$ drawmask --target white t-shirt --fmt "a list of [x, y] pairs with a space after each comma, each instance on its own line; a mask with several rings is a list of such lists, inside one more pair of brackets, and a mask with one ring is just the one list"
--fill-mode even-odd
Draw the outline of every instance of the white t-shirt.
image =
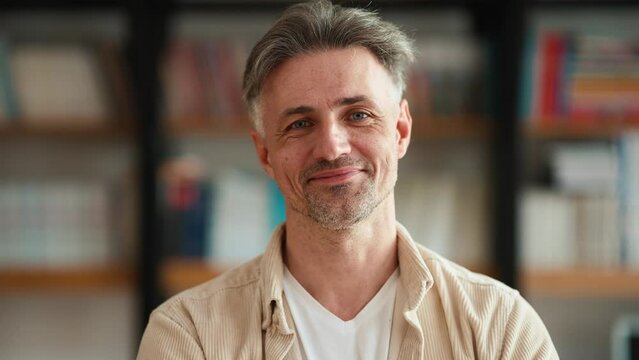
[[283, 281], [283, 288], [296, 328], [302, 353], [308, 360], [339, 359], [387, 359], [388, 355], [395, 298], [399, 271], [395, 271], [379, 291], [361, 311], [352, 320], [344, 321], [326, 309], [302, 287], [285, 267]]

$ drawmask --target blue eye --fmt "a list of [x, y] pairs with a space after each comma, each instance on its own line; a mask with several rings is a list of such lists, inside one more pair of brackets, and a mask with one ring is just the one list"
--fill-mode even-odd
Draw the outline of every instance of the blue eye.
[[363, 120], [369, 117], [369, 115], [363, 112], [356, 112], [352, 114], [351, 115], [351, 119], [356, 120]]
[[298, 120], [289, 125], [289, 129], [300, 129], [309, 127], [311, 125], [310, 121], [306, 120]]

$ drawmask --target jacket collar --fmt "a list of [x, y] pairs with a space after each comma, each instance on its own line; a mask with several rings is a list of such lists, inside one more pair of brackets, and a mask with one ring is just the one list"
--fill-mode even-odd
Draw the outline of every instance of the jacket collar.
[[398, 222], [396, 224], [397, 231], [398, 255], [400, 271], [400, 279], [406, 291], [407, 299], [405, 311], [415, 311], [422, 303], [427, 292], [433, 286], [433, 277], [422, 256], [417, 246], [406, 229]]
[[[284, 307], [282, 281], [284, 270], [284, 266], [282, 254], [286, 233], [285, 224], [281, 224], [274, 230], [261, 262], [262, 310], [263, 317], [262, 322], [262, 329], [266, 330], [273, 326], [283, 335], [289, 335], [294, 333], [291, 319]], [[406, 291], [406, 305], [404, 309], [408, 321], [415, 327], [419, 327], [416, 317], [410, 316], [421, 304], [427, 292], [433, 285], [433, 278], [417, 247], [406, 229], [401, 224], [396, 223], [397, 233], [398, 255], [400, 271], [400, 280]]]
[[281, 224], [274, 230], [263, 257], [261, 264], [262, 309], [263, 318], [262, 321], [262, 329], [266, 331], [269, 327], [274, 326], [281, 333], [285, 335], [292, 334], [293, 331], [287, 320], [286, 314], [284, 310], [282, 281], [284, 270], [284, 266], [282, 254], [284, 241], [286, 233], [285, 224]]

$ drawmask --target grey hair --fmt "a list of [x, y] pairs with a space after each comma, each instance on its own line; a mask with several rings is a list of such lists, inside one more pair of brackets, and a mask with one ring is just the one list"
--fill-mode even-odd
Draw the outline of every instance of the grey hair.
[[294, 5], [288, 8], [270, 29], [253, 48], [247, 60], [243, 81], [243, 96], [248, 108], [253, 127], [263, 136], [263, 126], [259, 106], [259, 98], [266, 78], [276, 67], [285, 61], [298, 55], [327, 50], [362, 46], [369, 50], [387, 70], [397, 86], [400, 97], [405, 88], [405, 80], [407, 68], [414, 59], [414, 49], [412, 40], [394, 24], [382, 20], [375, 12], [363, 9], [343, 7], [339, 5], [333, 5], [329, 0], [317, 0]]

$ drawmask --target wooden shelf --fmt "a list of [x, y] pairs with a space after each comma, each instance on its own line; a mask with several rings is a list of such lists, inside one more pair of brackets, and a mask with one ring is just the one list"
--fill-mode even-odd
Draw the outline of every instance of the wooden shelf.
[[[467, 139], [486, 139], [491, 136], [493, 128], [491, 122], [483, 118], [470, 116], [466, 117], [419, 117], [413, 118], [413, 138], [417, 140], [444, 140]], [[169, 133], [179, 137], [204, 136], [204, 137], [223, 138], [248, 137], [251, 130], [246, 119], [239, 119], [228, 122], [235, 124], [245, 124], [245, 125], [232, 128], [230, 127], [217, 127], [210, 125], [201, 125], [204, 124], [216, 124], [215, 119], [193, 118], [184, 119], [185, 124], [196, 124], [198, 125], [178, 126], [169, 126]], [[170, 124], [179, 124], [178, 120], [171, 120]]]
[[537, 296], [578, 297], [639, 297], [639, 269], [629, 270], [620, 269], [608, 270], [586, 269], [569, 269], [565, 270], [533, 270], [523, 271], [521, 279], [522, 288], [526, 293]]
[[413, 138], [417, 140], [471, 140], [469, 139], [482, 140], [489, 139], [493, 133], [493, 127], [491, 122], [487, 119], [479, 117], [467, 116], [462, 117], [413, 117]]
[[93, 291], [109, 289], [133, 289], [135, 281], [135, 275], [133, 270], [128, 266], [108, 265], [110, 266], [53, 267], [9, 267], [5, 266], [0, 268], [0, 293], [32, 291]]
[[226, 266], [215, 265], [199, 259], [179, 258], [173, 258], [163, 263], [160, 270], [160, 283], [166, 294], [174, 294], [205, 282], [221, 274], [226, 270], [232, 267]]
[[617, 119], [602, 119], [594, 123], [579, 125], [570, 124], [569, 120], [563, 119], [549, 121], [545, 124], [540, 120], [531, 120], [530, 125], [525, 130], [527, 136], [536, 139], [545, 139], [552, 140], [554, 139], [563, 140], [611, 139], [615, 138], [627, 131], [634, 130], [639, 130], [639, 124], [635, 124]]
[[[205, 116], [190, 116], [182, 118], [173, 118], [165, 120], [165, 123], [168, 124], [168, 133], [180, 137], [188, 137], [199, 136], [211, 138], [223, 138], [244, 137], [248, 138], [251, 130], [250, 121], [245, 117], [235, 118], [222, 120]], [[219, 125], [221, 124], [229, 124], [227, 125]]]
[[131, 138], [133, 134], [132, 127], [129, 122], [124, 124], [108, 125], [93, 125], [81, 126], [71, 125], [49, 126], [8, 125], [0, 123], [0, 139], [17, 138], [44, 138], [48, 139], [97, 140], [114, 140]]

